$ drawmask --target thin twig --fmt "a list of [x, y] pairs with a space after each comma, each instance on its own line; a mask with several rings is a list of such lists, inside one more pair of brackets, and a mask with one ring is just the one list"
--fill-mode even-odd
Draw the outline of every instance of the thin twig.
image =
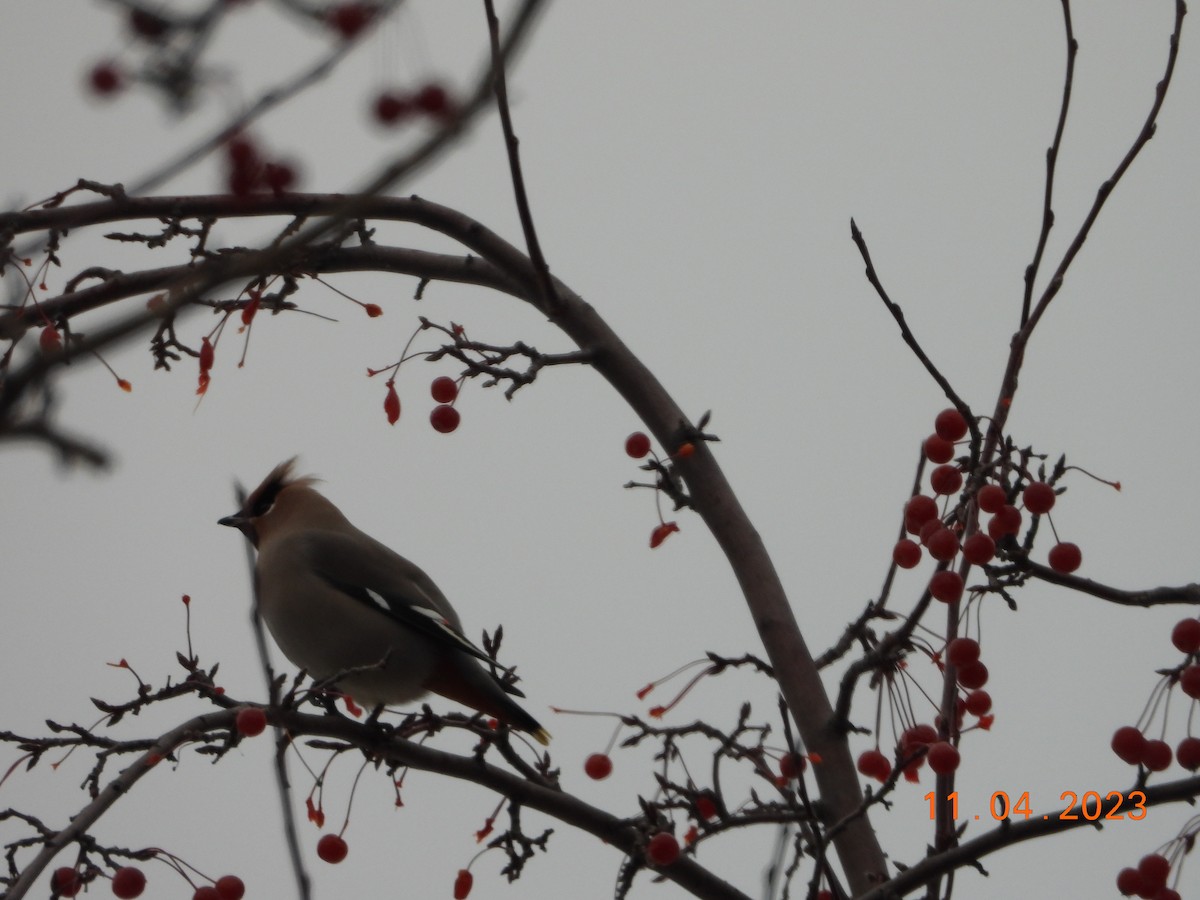
[[1165, 99], [1175, 69], [1183, 20], [1187, 10], [1184, 0], [1176, 0], [1174, 28], [1169, 40], [1169, 50], [1163, 78], [1156, 85], [1154, 101], [1136, 138], [1109, 178], [1101, 184], [1093, 203], [1027, 321], [1023, 324], [1018, 336], [1024, 344], [1048, 306], [1061, 288], [1066, 272], [1083, 246], [1108, 197], [1156, 131], [1156, 121]]
[[11, 888], [5, 896], [5, 900], [21, 900], [60, 850], [87, 833], [88, 828], [133, 788], [135, 784], [161, 760], [169, 756], [182, 744], [191, 739], [194, 733], [231, 727], [235, 713], [229, 710], [194, 717], [161, 736], [132, 764], [106, 785], [90, 803], [72, 817], [70, 824], [55, 834], [23, 869]]
[[858, 248], [866, 267], [865, 274], [886, 307], [898, 324], [903, 339], [939, 386], [968, 423], [973, 423], [974, 419], [970, 409], [935, 365], [920, 345], [908, 325], [901, 307], [890, 299], [877, 274], [864, 238], [853, 217], [851, 223], [851, 233], [853, 241]]
[[519, 141], [515, 134], [507, 95], [504, 60], [500, 43], [499, 21], [495, 13], [493, 0], [484, 0], [488, 21], [492, 58], [492, 82], [503, 132], [516, 204], [525, 238], [528, 255], [537, 276], [540, 290], [543, 300], [543, 311], [551, 315], [559, 303], [557, 295], [537, 237], [519, 158]]
[[1054, 213], [1052, 207], [1054, 178], [1070, 103], [1078, 45], [1073, 33], [1069, 0], [1062, 0], [1067, 49], [1066, 68], [1059, 118], [1052, 143], [1047, 152], [1046, 169], [1042, 223], [1033, 259], [1025, 273], [1025, 289], [1020, 320], [1023, 327], [1030, 315], [1033, 288], [1052, 226], [1054, 222]]

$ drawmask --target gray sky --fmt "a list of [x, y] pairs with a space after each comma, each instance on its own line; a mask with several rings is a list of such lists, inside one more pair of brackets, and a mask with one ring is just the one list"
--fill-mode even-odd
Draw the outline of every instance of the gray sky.
[[[1065, 48], [1058, 3], [998, 3], [554, 3], [510, 78], [514, 112], [538, 230], [553, 271], [597, 307], [694, 416], [712, 408], [718, 457], [774, 555], [810, 645], [824, 648], [879, 590], [920, 444], [944, 402], [868, 285], [848, 230], [851, 215], [864, 231], [881, 277], [931, 356], [977, 411], [993, 405], [1041, 215], [1044, 162], [1060, 100]], [[386, 309], [377, 320], [315, 283], [302, 296], [341, 325], [300, 316], [258, 320], [245, 369], [232, 333], [220, 345], [209, 396], [196, 408], [194, 366], [164, 375], [137, 343], [108, 358], [135, 391], [124, 395], [98, 365], [84, 363], [61, 383], [60, 420], [110, 446], [118, 461], [112, 475], [63, 472], [43, 449], [5, 448], [0, 483], [5, 598], [2, 727], [35, 732], [43, 720], [94, 722], [89, 695], [120, 700], [132, 690], [127, 674], [104, 665], [125, 656], [146, 681], [162, 685], [183, 645], [182, 593], [193, 596], [193, 644], [233, 695], [261, 699], [240, 537], [214, 523], [232, 510], [232, 479], [252, 484], [293, 453], [356, 524], [424, 566], [458, 607], [470, 634], [504, 623], [506, 657], [520, 666], [531, 711], [545, 718], [567, 788], [617, 814], [636, 814], [636, 793], [654, 793], [645, 753], [618, 751], [611, 780], [587, 782], [581, 760], [609, 742], [607, 720], [554, 716], [546, 706], [644, 712], [633, 691], [708, 649], [731, 655], [761, 650], [725, 563], [694, 517], [654, 553], [645, 544], [656, 521], [651, 494], [621, 489], [638, 471], [621, 449], [635, 417], [587, 370], [553, 370], [512, 400], [471, 385], [460, 402], [463, 427], [446, 437], [428, 427], [428, 380], [454, 367], [407, 364], [400, 374], [402, 421], [389, 428], [381, 410], [385, 387], [362, 373], [395, 359], [419, 316], [462, 322], [477, 339], [570, 349], [548, 324], [506, 296], [435, 285], [414, 305], [412, 280], [357, 277], [334, 284]], [[1084, 548], [1083, 575], [1129, 589], [1195, 581], [1200, 499], [1195, 474], [1200, 195], [1194, 164], [1200, 137], [1200, 59], [1189, 24], [1158, 132], [1114, 195], [1030, 347], [1010, 425], [1016, 441], [1124, 483], [1119, 494], [1074, 472], [1053, 516], [1061, 535]], [[981, 616], [997, 724], [963, 739], [959, 794], [964, 818], [983, 811], [992, 791], [1030, 792], [1038, 812], [1061, 810], [1060, 793], [1127, 789], [1133, 773], [1107, 749], [1112, 730], [1137, 719], [1160, 668], [1177, 664], [1169, 627], [1191, 609], [1133, 611], [1034, 584], [1015, 615], [990, 598]], [[211, 62], [231, 77], [182, 122], [140, 90], [100, 103], [80, 87], [93, 59], [133, 52], [105, 4], [45, 0], [8, 10], [0, 54], [8, 126], [0, 134], [4, 205], [23, 206], [83, 178], [131, 182], [210, 130], [256, 90], [303, 68], [329, 40], [280, 20], [263, 0], [237, 13], [241, 33], [222, 33]], [[466, 86], [487, 42], [479, 4], [414, 0], [333, 78], [254, 128], [265, 145], [302, 163], [305, 190], [350, 190], [413, 136], [375, 130], [364, 113], [377, 85], [439, 79]], [[212, 875], [237, 871], [258, 898], [289, 893], [264, 738], [214, 768], [185, 751], [177, 773], [159, 772], [96, 828], [101, 841], [169, 848]], [[1080, 51], [1046, 268], [1053, 268], [1095, 194], [1139, 129], [1165, 62], [1172, 4], [1093, 0], [1074, 9]], [[335, 868], [311, 859], [317, 897], [393, 887], [411, 896], [446, 896], [495, 798], [435, 777], [409, 776], [403, 810], [393, 811], [386, 783], [364, 775], [347, 835], [351, 859]], [[1167, 806], [1148, 817], [1011, 848], [958, 876], [959, 897], [1112, 896], [1115, 873], [1174, 836], [1189, 813]], [[520, 238], [496, 121], [486, 116], [457, 152], [400, 189], [461, 209], [516, 243]], [[476, 862], [474, 898], [611, 894], [619, 856], [562, 826], [516, 887], [501, 882], [498, 853]], [[56, 825], [79, 806], [87, 760], [78, 754], [54, 773], [47, 765], [0, 786], [0, 806], [35, 809]], [[896, 862], [917, 862], [929, 837], [927, 776], [874, 821]], [[731, 724], [744, 697], [771, 718], [775, 699], [763, 681], [732, 676], [698, 690], [672, 715]], [[774, 836], [766, 830], [707, 844], [700, 859], [753, 895]], [[67, 244], [50, 290], [86, 264], [131, 269], [147, 258], [83, 234]], [[355, 769], [340, 762], [326, 784], [329, 824], [339, 823]], [[219, 170], [207, 161], [163, 190], [214, 192]], [[908, 609], [928, 576], [929, 566], [899, 577], [892, 605]], [[126, 724], [120, 734], [141, 734], [191, 713], [184, 704]], [[165, 867], [151, 866], [152, 896], [185, 896]], [[1173, 745], [1186, 733], [1186, 707], [1175, 702], [1165, 732]], [[634, 896], [680, 896], [675, 887], [640, 882]], [[194, 315], [184, 327], [194, 343], [216, 323]], [[264, 222], [245, 229], [245, 242], [272, 234]], [[1194, 859], [1179, 889], [1200, 885]], [[409, 230], [398, 238], [449, 249]], [[299, 801], [309, 783], [293, 763]]]

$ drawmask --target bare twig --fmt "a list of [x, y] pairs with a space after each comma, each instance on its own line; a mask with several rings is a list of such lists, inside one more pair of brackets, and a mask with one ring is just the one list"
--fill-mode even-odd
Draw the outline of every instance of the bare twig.
[[1052, 206], [1055, 171], [1070, 104], [1075, 62], [1078, 48], [1073, 32], [1069, 0], [1062, 0], [1062, 6], [1067, 50], [1066, 67], [1060, 112], [1052, 144], [1047, 152], [1046, 169], [1042, 222], [1033, 259], [1025, 271], [1025, 289], [1020, 322], [1023, 326], [1029, 319], [1034, 285], [1048, 238], [1054, 222], [1054, 214]]
[[537, 278], [543, 303], [542, 310], [551, 316], [557, 304], [557, 296], [537, 237], [519, 158], [519, 142], [514, 131], [507, 94], [504, 58], [500, 42], [500, 25], [494, 9], [493, 0], [484, 0], [488, 22], [492, 57], [492, 82], [503, 132], [515, 200], [523, 231], [528, 255]]
[[[877, 274], [864, 238], [854, 219], [851, 219], [851, 236], [864, 261], [866, 276], [880, 298], [899, 326], [903, 339], [932, 377], [968, 423], [973, 423], [974, 418], [969, 408], [925, 352], [910, 329], [900, 306], [890, 299]], [[972, 428], [978, 427], [972, 424]]]

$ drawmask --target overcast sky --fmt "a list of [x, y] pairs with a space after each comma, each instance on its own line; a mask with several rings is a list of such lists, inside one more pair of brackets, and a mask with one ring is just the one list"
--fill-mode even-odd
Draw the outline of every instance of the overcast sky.
[[[863, 276], [848, 221], [861, 226], [885, 285], [931, 356], [975, 410], [993, 406], [1041, 216], [1044, 162], [1060, 103], [1065, 51], [1059, 3], [729, 3], [664, 1], [552, 4], [511, 76], [513, 110], [539, 233], [553, 272], [597, 307], [693, 416], [712, 409], [718, 457], [773, 554], [811, 647], [824, 649], [879, 591], [921, 443], [944, 402]], [[645, 753], [617, 752], [611, 780], [587, 782], [581, 760], [609, 742], [608, 720], [554, 716], [547, 706], [644, 713], [633, 691], [704, 652], [762, 652], [726, 564], [695, 517], [653, 553], [645, 545], [656, 520], [652, 494], [621, 489], [638, 471], [621, 446], [638, 421], [591, 371], [550, 370], [511, 401], [471, 384], [460, 401], [462, 427], [447, 437], [429, 428], [428, 380], [454, 367], [407, 364], [398, 379], [404, 411], [394, 428], [383, 417], [384, 386], [363, 372], [396, 359], [419, 315], [464, 323], [477, 339], [566, 351], [568, 342], [516, 300], [481, 290], [435, 284], [414, 304], [412, 279], [353, 277], [333, 283], [386, 311], [376, 320], [323, 286], [305, 285], [304, 302], [340, 324], [299, 316], [259, 320], [244, 369], [232, 334], [219, 347], [209, 395], [196, 407], [194, 366], [156, 373], [144, 343], [108, 355], [134, 392], [123, 394], [99, 365], [83, 361], [59, 382], [59, 420], [113, 450], [113, 472], [63, 471], [43, 448], [2, 447], [0, 519], [5, 607], [0, 728], [37, 733], [44, 718], [92, 723], [91, 697], [130, 697], [129, 674], [104, 665], [124, 656], [153, 685], [178, 676], [173, 654], [184, 647], [181, 593], [193, 596], [193, 646], [232, 695], [261, 700], [241, 536], [215, 523], [232, 510], [233, 479], [252, 484], [294, 453], [356, 524], [426, 568], [459, 609], [469, 634], [504, 623], [506, 658], [519, 666], [530, 707], [550, 728], [565, 787], [617, 814], [637, 814], [636, 795], [655, 792]], [[1195, 473], [1200, 204], [1200, 46], [1190, 21], [1157, 134], [1116, 191], [1030, 346], [1010, 426], [1015, 441], [1123, 483], [1120, 494], [1075, 472], [1053, 515], [1061, 536], [1083, 547], [1083, 575], [1128, 589], [1195, 582], [1200, 499]], [[259, 1], [238, 12], [212, 48], [218, 82], [182, 120], [142, 89], [100, 102], [82, 87], [93, 60], [137, 56], [114, 11], [100, 2], [44, 0], [7, 9], [0, 49], [6, 127], [0, 132], [1, 204], [22, 207], [84, 178], [132, 183], [238, 111], [239, 104], [320, 56], [331, 40]], [[1189, 609], [1127, 610], [1045, 585], [1021, 591], [1016, 615], [989, 598], [981, 613], [997, 723], [963, 739], [959, 789], [964, 817], [983, 811], [992, 791], [1031, 792], [1036, 811], [1058, 810], [1061, 792], [1124, 790], [1134, 774], [1107, 749], [1112, 730], [1137, 719], [1160, 669], [1180, 662], [1168, 631]], [[436, 79], [465, 88], [487, 48], [481, 4], [413, 0], [328, 81], [254, 127], [263, 144], [301, 164], [305, 190], [351, 190], [416, 136], [373, 128], [366, 111], [378, 87]], [[102, 842], [170, 848], [212, 875], [237, 871], [257, 898], [289, 895], [266, 739], [213, 767], [186, 751], [177, 772], [157, 772], [94, 830]], [[1093, 197], [1138, 132], [1165, 64], [1173, 4], [1088, 0], [1073, 11], [1080, 48], [1046, 270], [1055, 266]], [[303, 829], [318, 898], [367, 892], [446, 897], [495, 798], [437, 777], [411, 776], [398, 812], [383, 781], [364, 776], [347, 834], [351, 859], [337, 868], [315, 861], [316, 830]], [[957, 877], [959, 897], [1115, 896], [1115, 873], [1176, 835], [1189, 810], [1175, 805], [1131, 821], [1007, 849]], [[487, 115], [454, 153], [400, 188], [457, 208], [520, 243], [497, 121]], [[558, 826], [549, 852], [510, 888], [494, 852], [475, 864], [475, 897], [611, 896], [619, 855]], [[88, 759], [79, 753], [55, 773], [46, 765], [0, 786], [0, 806], [30, 809], [59, 827], [79, 805]], [[916, 863], [929, 837], [927, 777], [873, 819], [896, 863]], [[774, 695], [761, 680], [732, 676], [698, 690], [672, 716], [730, 725], [743, 698], [773, 721]], [[763, 831], [706, 844], [701, 860], [754, 896], [775, 835]], [[66, 244], [50, 293], [84, 266], [158, 266], [165, 260], [81, 234]], [[217, 163], [207, 160], [161, 190], [212, 193], [222, 184]], [[184, 703], [122, 726], [123, 736], [151, 734], [197, 709]], [[329, 777], [325, 806], [338, 823], [355, 769], [345, 761]], [[898, 578], [892, 606], [908, 609], [929, 575], [926, 567]], [[187, 896], [164, 866], [150, 866], [154, 897]], [[1174, 702], [1165, 733], [1173, 745], [1186, 733], [1186, 706]], [[396, 228], [393, 238], [444, 251], [448, 242]], [[634, 896], [680, 897], [676, 887], [640, 881]], [[182, 336], [196, 344], [216, 321], [193, 315]], [[238, 240], [270, 237], [273, 224], [255, 223]], [[1179, 889], [1200, 887], [1194, 859]], [[293, 764], [299, 802], [310, 784]]]

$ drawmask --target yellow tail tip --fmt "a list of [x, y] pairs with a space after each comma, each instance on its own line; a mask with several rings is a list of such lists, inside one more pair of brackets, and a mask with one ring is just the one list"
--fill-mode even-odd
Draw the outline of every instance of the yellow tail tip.
[[544, 746], [548, 746], [552, 737], [549, 732], [542, 727], [535, 732], [531, 732], [534, 739]]

